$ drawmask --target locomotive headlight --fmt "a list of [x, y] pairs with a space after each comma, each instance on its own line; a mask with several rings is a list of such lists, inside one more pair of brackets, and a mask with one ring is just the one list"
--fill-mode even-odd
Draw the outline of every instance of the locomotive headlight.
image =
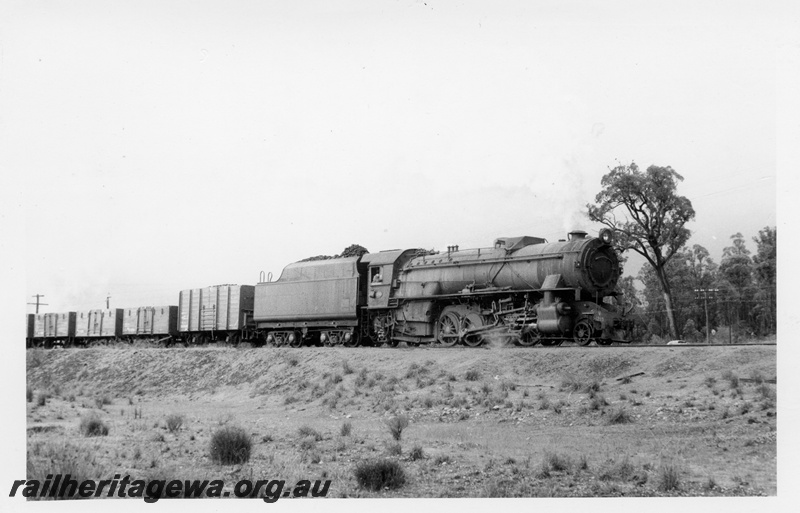
[[603, 228], [599, 233], [599, 238], [606, 244], [611, 244], [613, 241], [613, 231], [609, 228]]

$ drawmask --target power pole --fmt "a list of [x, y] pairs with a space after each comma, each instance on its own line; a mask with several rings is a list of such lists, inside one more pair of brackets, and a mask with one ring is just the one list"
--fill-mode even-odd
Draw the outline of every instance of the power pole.
[[110, 292], [106, 299], [106, 308], [107, 310], [110, 309], [110, 297], [111, 299]]
[[[694, 290], [696, 294], [703, 292], [704, 307], [705, 311], [706, 330], [706, 343], [710, 345], [710, 329], [709, 325], [708, 304], [708, 293], [710, 292], [714, 295], [719, 289], [710, 289], [705, 288], [701, 289], [696, 289]], [[697, 295], [694, 298], [699, 299]]]
[[36, 298], [36, 303], [28, 303], [28, 305], [35, 305], [36, 307], [36, 312], [34, 313], [38, 314], [39, 312], [39, 305], [46, 306], [49, 304], [41, 303], [40, 302], [40, 298], [44, 298], [44, 295], [39, 294], [35, 294], [37, 295], [31, 296]]

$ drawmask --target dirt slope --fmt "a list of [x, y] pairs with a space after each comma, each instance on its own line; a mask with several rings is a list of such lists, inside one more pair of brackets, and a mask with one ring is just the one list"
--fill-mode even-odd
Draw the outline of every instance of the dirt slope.
[[[150, 479], [226, 478], [226, 488], [241, 478], [332, 479], [331, 496], [453, 497], [534, 496], [770, 495], [777, 493], [776, 387], [760, 380], [776, 378], [776, 346], [725, 347], [469, 349], [193, 348], [109, 348], [27, 351], [28, 398], [27, 408], [29, 473], [38, 477], [73, 469], [81, 461], [83, 475], [100, 479], [119, 473]], [[253, 453], [248, 463], [231, 468], [215, 464], [208, 455], [212, 434], [226, 424], [240, 426], [254, 438]], [[368, 491], [355, 482], [354, 468], [376, 458], [387, 458], [403, 465], [407, 482], [396, 490]], [[110, 429], [105, 437], [84, 437], [80, 429], [81, 420], [92, 416], [101, 419]], [[411, 420], [399, 443], [392, 439], [386, 421], [401, 415]], [[167, 428], [169, 415], [179, 415], [183, 423], [176, 431]], [[664, 487], [664, 478], [673, 475], [676, 487]], [[642, 373], [626, 381], [616, 378]]]
[[639, 372], [646, 373], [639, 381], [718, 374], [730, 369], [743, 378], [755, 372], [769, 378], [775, 378], [775, 346], [735, 346], [729, 347], [624, 348], [448, 349], [395, 349], [267, 348], [251, 349], [207, 348], [169, 349], [119, 349], [115, 348], [29, 351], [27, 362], [29, 384], [36, 386], [58, 383], [64, 386], [81, 385], [99, 392], [125, 394], [140, 389], [150, 395], [190, 394], [194, 392], [217, 391], [224, 387], [235, 387], [242, 391], [283, 393], [296, 387], [297, 382], [303, 379], [311, 380], [327, 372], [340, 372], [344, 362], [355, 368], [365, 367], [369, 370], [402, 377], [410, 365], [434, 361], [434, 371], [444, 370], [459, 376], [472, 368], [484, 375], [510, 380], [519, 385], [557, 383], [566, 376], [606, 379]]

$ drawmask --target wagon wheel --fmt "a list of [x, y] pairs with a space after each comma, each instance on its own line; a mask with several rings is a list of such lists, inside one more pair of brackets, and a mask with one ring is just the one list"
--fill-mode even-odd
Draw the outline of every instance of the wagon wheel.
[[522, 333], [520, 337], [517, 340], [517, 345], [524, 347], [531, 347], [541, 342], [542, 342], [539, 332], [535, 329]]
[[[462, 332], [483, 326], [484, 324], [483, 320], [479, 314], [472, 312], [465, 316], [462, 322]], [[476, 333], [464, 334], [463, 340], [466, 345], [472, 347], [476, 347], [480, 345], [484, 342], [484, 338], [482, 334]]]
[[354, 331], [354, 332], [350, 333], [350, 337], [349, 340], [345, 337], [343, 337], [343, 345], [346, 347], [355, 347], [359, 345], [359, 340], [358, 333]]
[[459, 330], [460, 322], [458, 316], [455, 312], [449, 311], [441, 314], [437, 322], [437, 340], [440, 345], [446, 347], [454, 346], [459, 341]]
[[296, 348], [302, 346], [303, 342], [302, 334], [298, 331], [293, 332], [294, 336], [294, 340], [289, 341], [289, 345]]
[[585, 319], [578, 322], [573, 329], [573, 337], [576, 344], [582, 346], [586, 346], [590, 344], [592, 340], [593, 329], [590, 323]]

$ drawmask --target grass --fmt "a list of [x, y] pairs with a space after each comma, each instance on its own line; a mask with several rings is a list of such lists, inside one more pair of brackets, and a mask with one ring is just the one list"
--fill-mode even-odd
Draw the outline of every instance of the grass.
[[[97, 454], [88, 448], [68, 442], [47, 442], [31, 444], [28, 450], [27, 479], [36, 480], [42, 483], [56, 475], [68, 476], [80, 483], [90, 479], [96, 480], [103, 479], [107, 472], [97, 461]], [[56, 497], [55, 500], [75, 498], [68, 495], [62, 497]], [[31, 500], [37, 500], [37, 496], [32, 496]]]
[[210, 458], [216, 463], [224, 465], [231, 465], [244, 463], [249, 461], [252, 447], [252, 438], [241, 427], [233, 426], [226, 426], [219, 429], [213, 434], [210, 445]]
[[391, 443], [386, 446], [386, 450], [387, 454], [394, 456], [400, 456], [402, 453], [402, 446], [400, 443], [396, 442], [395, 443]]
[[396, 489], [400, 488], [404, 485], [406, 480], [404, 471], [401, 465], [396, 461], [388, 459], [376, 459], [378, 460], [364, 461], [357, 464], [354, 470], [354, 476], [358, 484], [361, 488], [373, 491], [379, 491], [385, 489]]

